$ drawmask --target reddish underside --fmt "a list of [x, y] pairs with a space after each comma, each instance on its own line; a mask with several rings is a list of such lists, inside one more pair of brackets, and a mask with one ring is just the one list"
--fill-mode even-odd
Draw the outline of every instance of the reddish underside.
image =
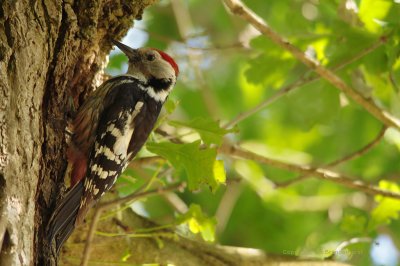
[[75, 148], [74, 147], [70, 147], [69, 146], [67, 156], [68, 154], [68, 160], [72, 165], [71, 181], [71, 185], [70, 186], [72, 187], [82, 179], [83, 179], [86, 174], [87, 168], [87, 163], [86, 156]]

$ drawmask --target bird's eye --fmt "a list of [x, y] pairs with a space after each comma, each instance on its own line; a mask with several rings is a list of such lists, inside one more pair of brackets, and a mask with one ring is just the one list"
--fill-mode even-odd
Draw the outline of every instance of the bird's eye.
[[150, 61], [156, 60], [155, 59], [155, 55], [153, 54], [148, 54], [147, 56], [147, 60]]

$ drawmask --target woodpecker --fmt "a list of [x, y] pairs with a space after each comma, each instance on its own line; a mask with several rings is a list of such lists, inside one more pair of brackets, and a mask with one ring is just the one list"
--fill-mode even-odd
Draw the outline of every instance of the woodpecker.
[[152, 48], [133, 49], [117, 41], [112, 41], [129, 59], [127, 74], [114, 77], [106, 81], [91, 94], [79, 109], [73, 122], [71, 142], [68, 149], [68, 161], [72, 165], [71, 182], [71, 187], [65, 196], [58, 205], [51, 218], [47, 230], [51, 246], [55, 240], [57, 254], [62, 245], [72, 232], [75, 227], [82, 222], [89, 209], [110, 189], [117, 179], [144, 144], [153, 128], [163, 105], [174, 86], [179, 72], [178, 66], [171, 56], [162, 51]]

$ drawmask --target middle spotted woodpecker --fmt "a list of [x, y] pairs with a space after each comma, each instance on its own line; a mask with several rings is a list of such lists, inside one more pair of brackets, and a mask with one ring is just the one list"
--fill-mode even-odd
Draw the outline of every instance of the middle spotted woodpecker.
[[72, 232], [75, 226], [81, 223], [90, 208], [110, 189], [117, 179], [144, 144], [153, 128], [163, 105], [174, 86], [179, 72], [178, 65], [169, 55], [159, 50], [151, 48], [133, 49], [117, 41], [112, 42], [122, 50], [129, 59], [128, 71], [125, 75], [117, 76], [108, 80], [92, 93], [80, 108], [73, 122], [73, 133], [68, 152], [68, 160], [72, 164], [71, 187], [54, 212], [48, 226], [48, 233], [50, 244], [55, 240], [57, 252]]

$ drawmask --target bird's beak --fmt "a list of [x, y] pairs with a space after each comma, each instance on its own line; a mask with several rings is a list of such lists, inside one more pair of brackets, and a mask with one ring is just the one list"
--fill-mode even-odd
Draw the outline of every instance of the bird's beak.
[[138, 57], [139, 55], [138, 49], [134, 49], [118, 41], [114, 40], [111, 41], [126, 55], [129, 59], [133, 59]]

